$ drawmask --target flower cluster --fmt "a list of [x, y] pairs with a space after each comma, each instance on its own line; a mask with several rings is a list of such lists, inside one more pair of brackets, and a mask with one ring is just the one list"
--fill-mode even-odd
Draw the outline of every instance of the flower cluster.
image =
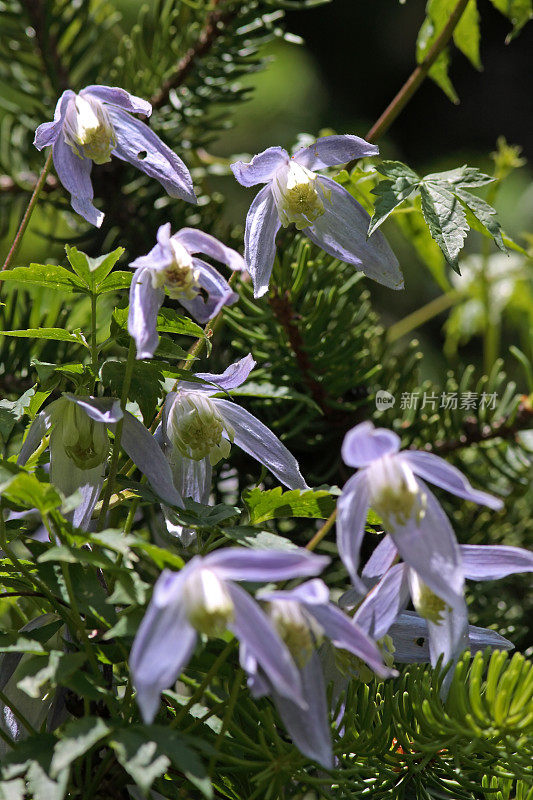
[[[162, 571], [131, 649], [130, 666], [138, 704], [145, 723], [151, 723], [160, 710], [162, 694], [173, 686], [206, 636], [239, 641], [239, 659], [254, 697], [271, 697], [290, 736], [302, 752], [328, 769], [334, 765], [326, 687], [331, 675], [331, 658], [342, 683], [351, 674], [394, 677], [393, 661], [455, 661], [465, 647], [512, 646], [494, 632], [469, 627], [464, 591], [465, 579], [484, 580], [533, 569], [533, 554], [514, 547], [459, 545], [449, 521], [426, 481], [463, 499], [498, 511], [503, 505], [499, 499], [473, 488], [463, 474], [430, 452], [401, 451], [398, 434], [363, 421], [347, 434], [341, 451], [345, 463], [358, 471], [346, 484], [337, 505], [337, 550], [353, 584], [338, 604], [331, 601], [328, 585], [319, 577], [331, 560], [296, 547], [285, 550], [221, 548], [190, 558], [178, 572]], [[236, 179], [244, 188], [264, 184], [248, 209], [243, 256], [200, 230], [185, 228], [173, 234], [169, 222], [160, 226], [153, 249], [133, 261], [128, 326], [139, 359], [151, 359], [158, 346], [157, 319], [166, 295], [180, 303], [198, 323], [206, 324], [238, 297], [227, 280], [199, 253], [252, 280], [257, 299], [268, 291], [279, 228], [293, 225], [321, 249], [392, 289], [403, 288], [398, 261], [380, 230], [367, 237], [369, 215], [341, 185], [317, 171], [355, 159], [377, 155], [377, 147], [355, 136], [326, 136], [291, 156], [280, 147], [271, 147], [245, 163], [240, 160], [231, 166]], [[213, 466], [230, 457], [233, 444], [255, 459], [288, 489], [309, 490], [295, 457], [267, 426], [233, 401], [230, 394], [247, 380], [256, 363], [250, 353], [220, 374], [198, 373], [191, 380], [181, 377], [162, 402], [160, 423], [154, 434], [113, 397], [63, 394], [38, 414], [29, 429], [18, 460], [24, 466], [49, 433], [50, 481], [66, 496], [79, 492], [80, 501], [69, 517], [74, 526], [88, 530], [105, 478], [110, 452], [110, 431], [145, 477], [160, 503], [168, 532], [179, 539], [185, 554], [196, 534], [185, 526], [182, 513], [187, 498], [209, 505]], [[170, 196], [196, 202], [191, 176], [183, 162], [135, 114], [150, 117], [151, 105], [119, 88], [90, 85], [78, 93], [68, 90], [59, 98], [53, 121], [39, 126], [34, 141], [38, 150], [51, 145], [56, 172], [71, 197], [72, 208], [96, 227], [102, 224], [103, 214], [93, 205], [92, 164], [104, 165], [114, 157], [132, 164], [161, 183]], [[379, 516], [386, 534], [360, 573], [360, 553], [369, 508]], [[304, 583], [282, 587], [275, 584], [305, 578]], [[424, 645], [415, 650], [412, 643], [421, 637]], [[410, 600], [416, 612], [405, 610]]]

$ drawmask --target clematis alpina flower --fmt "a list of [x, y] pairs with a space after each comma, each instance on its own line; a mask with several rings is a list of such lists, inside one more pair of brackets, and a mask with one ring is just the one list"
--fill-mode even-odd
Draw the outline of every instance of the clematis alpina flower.
[[[467, 625], [467, 608], [464, 598], [457, 598], [450, 605], [431, 592], [420, 579], [416, 570], [404, 563], [395, 564], [399, 554], [392, 537], [387, 535], [380, 543], [363, 569], [362, 576], [366, 583], [373, 586], [357, 609], [354, 619], [365, 630], [377, 639], [393, 632], [393, 627], [402, 616], [402, 612], [410, 599], [427, 627], [427, 643], [423, 644], [429, 652], [429, 659], [434, 667], [441, 655], [444, 664], [455, 660], [466, 647], [480, 649], [480, 645], [507, 649], [512, 644], [492, 632], [482, 633], [484, 629], [473, 629]], [[492, 545], [459, 545], [460, 563], [460, 578], [476, 580], [496, 579], [520, 572], [533, 572], [533, 553], [522, 548]], [[357, 590], [349, 590], [341, 599], [341, 603], [345, 608], [358, 603], [360, 597]], [[443, 686], [445, 694], [452, 676], [451, 671]], [[411, 648], [406, 655], [412, 656], [416, 649]], [[403, 636], [402, 644], [409, 640]], [[413, 623], [410, 616], [407, 621]]]
[[384, 665], [380, 651], [372, 639], [334, 604], [329, 601], [329, 590], [321, 579], [313, 579], [292, 590], [261, 591], [256, 598], [268, 602], [268, 614], [279, 635], [288, 648], [299, 670], [305, 699], [308, 707], [304, 708], [290, 697], [282, 696], [264, 673], [253, 653], [249, 652], [245, 643], [241, 645], [240, 659], [242, 667], [248, 673], [248, 684], [254, 696], [271, 695], [288, 732], [301, 752], [327, 768], [333, 767], [333, 758], [329, 718], [322, 663], [317, 649], [326, 637], [338, 648], [367, 663], [376, 674], [382, 677], [389, 677], [397, 673]]
[[242, 641], [280, 694], [306, 706], [300, 676], [287, 647], [279, 637], [272, 623], [256, 602], [233, 581], [267, 582], [314, 575], [322, 571], [330, 559], [303, 550], [283, 551], [266, 551], [226, 548], [203, 557], [195, 556], [178, 574], [165, 570], [156, 583], [152, 599], [134, 641], [130, 658], [130, 664], [139, 707], [145, 722], [151, 723], [158, 709], [161, 692], [175, 682], [192, 655], [199, 635], [220, 636], [228, 628]]
[[339, 184], [327, 177], [316, 174], [315, 170], [344, 163], [353, 159], [376, 155], [379, 148], [354, 135], [320, 137], [313, 145], [299, 150], [292, 158], [282, 147], [272, 147], [255, 156], [250, 163], [236, 162], [230, 166], [238, 182], [245, 187], [267, 184], [256, 196], [247, 215], [245, 235], [245, 260], [253, 281], [255, 297], [260, 297], [267, 291], [276, 251], [276, 234], [281, 226], [286, 227], [292, 223], [324, 251], [344, 262], [354, 265], [368, 276], [393, 289], [403, 289], [403, 280], [397, 260], [383, 235], [378, 231], [366, 238], [370, 217], [360, 204]]
[[[197, 321], [203, 324], [214, 317], [224, 305], [234, 303], [238, 298], [224, 278], [209, 264], [194, 255], [201, 252], [227, 265], [234, 271], [245, 269], [244, 260], [237, 252], [225, 246], [212, 236], [197, 230], [185, 228], [170, 236], [170, 222], [158, 228], [157, 243], [148, 254], [137, 258], [129, 265], [136, 270], [131, 284], [128, 328], [137, 345], [137, 358], [151, 358], [158, 345], [158, 337], [156, 329], [157, 314], [163, 302], [166, 290], [171, 298], [177, 299]], [[207, 294], [206, 300], [202, 295], [202, 291]]]
[[[307, 485], [300, 471], [296, 459], [272, 432], [254, 416], [231, 401], [217, 397], [217, 393], [226, 392], [243, 384], [256, 363], [249, 355], [228, 367], [222, 374], [198, 373], [197, 377], [203, 379], [206, 383], [180, 381], [176, 391], [169, 393], [165, 399], [161, 425], [156, 434], [173, 472], [175, 486], [181, 495], [205, 504], [208, 500], [211, 486], [212, 466], [222, 459], [229, 456], [231, 445], [235, 444], [272, 472], [282, 484], [292, 489], [308, 489]], [[174, 531], [171, 519], [167, 517], [167, 525], [172, 532], [181, 536], [179, 525]]]
[[127, 411], [123, 413], [119, 402], [110, 398], [81, 397], [67, 394], [53, 402], [35, 418], [31, 425], [18, 457], [18, 463], [24, 465], [49, 430], [50, 434], [50, 480], [66, 497], [78, 490], [82, 497], [81, 503], [74, 511], [72, 520], [74, 525], [82, 528], [88, 525], [95, 505], [101, 492], [110, 449], [108, 428], [113, 431], [119, 419], [123, 419], [121, 445], [141, 471], [146, 475], [154, 490], [164, 502], [170, 505], [184, 506], [182, 499], [174, 486], [170, 469], [155, 439], [139, 420]]
[[34, 145], [39, 150], [52, 145], [54, 165], [59, 179], [70, 194], [73, 209], [92, 224], [99, 227], [105, 215], [92, 204], [94, 195], [90, 175], [93, 162], [98, 165], [109, 162], [113, 156], [126, 161], [160, 182], [170, 196], [196, 203], [191, 176], [183, 161], [145, 124], [130, 114], [135, 113], [150, 116], [152, 108], [149, 102], [130, 94], [122, 88], [92, 85], [77, 93], [67, 89], [58, 100], [53, 121], [41, 124], [36, 130]]
[[[428, 621], [432, 633], [433, 653], [444, 654], [446, 662], [464, 648], [466, 642], [467, 620], [461, 552], [451, 525], [437, 500], [422, 479], [426, 479], [458, 496], [494, 509], [500, 509], [503, 502], [491, 495], [473, 488], [461, 472], [434, 454], [418, 451], [400, 451], [400, 438], [387, 429], [376, 428], [369, 422], [364, 422], [352, 429], [343, 440], [342, 455], [346, 464], [360, 469], [346, 484], [338, 504], [337, 539], [339, 553], [356, 588], [365, 593], [365, 587], [357, 575], [360, 548], [368, 510], [371, 506], [381, 518], [385, 528], [391, 535], [391, 541], [409, 567], [408, 580], [415, 607]], [[397, 597], [401, 593], [399, 576], [395, 574]]]

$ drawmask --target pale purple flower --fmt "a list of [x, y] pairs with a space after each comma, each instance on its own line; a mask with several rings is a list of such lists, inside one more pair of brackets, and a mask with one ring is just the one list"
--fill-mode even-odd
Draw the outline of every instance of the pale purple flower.
[[342, 261], [354, 265], [368, 276], [393, 289], [403, 289], [403, 280], [397, 260], [383, 235], [378, 231], [367, 237], [370, 217], [360, 204], [341, 186], [330, 178], [316, 174], [315, 170], [345, 163], [353, 159], [376, 155], [379, 148], [354, 135], [337, 135], [320, 138], [312, 145], [299, 150], [292, 158], [282, 147], [272, 147], [255, 156], [249, 164], [240, 161], [230, 165], [239, 184], [249, 187], [265, 183], [253, 201], [247, 216], [245, 235], [245, 260], [253, 281], [255, 297], [260, 297], [267, 291], [276, 251], [276, 235], [280, 227], [293, 223], [313, 242], [329, 254]]
[[128, 162], [160, 182], [170, 196], [196, 203], [191, 176], [183, 161], [145, 124], [130, 114], [135, 113], [148, 117], [153, 110], [150, 103], [129, 93], [122, 88], [92, 85], [76, 93], [69, 89], [62, 94], [56, 106], [53, 122], [43, 123], [36, 130], [34, 145], [39, 150], [52, 145], [54, 165], [60, 181], [70, 194], [73, 209], [91, 223], [99, 228], [105, 215], [92, 204], [94, 194], [90, 176], [92, 163], [101, 164], [109, 162], [112, 156]]
[[173, 685], [192, 656], [199, 635], [220, 636], [228, 629], [236, 635], [255, 659], [279, 693], [306, 707], [307, 699], [304, 695], [300, 675], [288, 649], [278, 635], [271, 621], [255, 601], [233, 581], [266, 582], [317, 575], [330, 560], [303, 550], [284, 551], [226, 548], [203, 557], [195, 556], [178, 574], [165, 570], [156, 583], [152, 599], [135, 638], [130, 657], [130, 665], [138, 702], [144, 721], [150, 723], [158, 710], [161, 692]]
[[364, 593], [365, 588], [358, 576], [359, 556], [368, 509], [372, 507], [381, 518], [386, 531], [391, 534], [391, 541], [410, 570], [405, 576], [405, 586], [397, 568], [393, 567], [391, 580], [395, 583], [390, 595], [391, 601], [401, 603], [402, 592], [410, 591], [418, 611], [428, 618], [432, 636], [432, 653], [443, 653], [447, 662], [465, 647], [467, 632], [467, 620], [461, 552], [448, 518], [422, 478], [462, 498], [496, 509], [502, 508], [502, 502], [491, 495], [473, 488], [461, 472], [436, 455], [419, 451], [400, 451], [400, 439], [394, 432], [373, 426], [371, 422], [364, 422], [353, 428], [344, 439], [342, 453], [345, 463], [359, 470], [345, 485], [338, 504], [337, 539], [339, 553], [356, 588]]
[[110, 448], [107, 428], [114, 432], [118, 419], [123, 419], [121, 445], [133, 461], [146, 476], [154, 490], [165, 503], [172, 506], [183, 506], [182, 498], [175, 488], [169, 466], [157, 442], [149, 431], [128, 411], [122, 412], [119, 401], [108, 398], [84, 397], [67, 394], [51, 403], [36, 416], [29, 429], [18, 458], [18, 463], [24, 465], [41, 442], [46, 433], [50, 431], [50, 480], [66, 497], [79, 490], [82, 501], [74, 511], [72, 521], [75, 526], [85, 528], [89, 524], [93, 510], [102, 489]]
[[[236, 445], [263, 465], [283, 484], [291, 489], [308, 489], [295, 458], [273, 433], [253, 415], [230, 400], [214, 396], [218, 393], [225, 393], [239, 386], [244, 382], [255, 365], [254, 359], [249, 355], [228, 367], [222, 374], [198, 373], [196, 377], [203, 379], [206, 383], [181, 381], [177, 386], [177, 390], [169, 393], [165, 399], [161, 425], [156, 434], [173, 472], [175, 485], [180, 494], [203, 504], [208, 502], [211, 485], [212, 466], [229, 455], [232, 443]], [[172, 518], [167, 515], [167, 525], [170, 531], [180, 536], [182, 532], [179, 524], [173, 528]]]
[[294, 742], [301, 752], [327, 768], [333, 768], [333, 758], [328, 710], [322, 663], [317, 649], [325, 638], [329, 639], [333, 646], [349, 653], [368, 664], [375, 673], [382, 677], [389, 677], [397, 673], [384, 665], [381, 652], [370, 637], [335, 605], [329, 601], [329, 590], [321, 579], [313, 579], [292, 590], [261, 591], [256, 598], [268, 602], [268, 614], [276, 629], [288, 647], [299, 669], [303, 691], [308, 707], [304, 708], [291, 698], [281, 694], [265, 674], [254, 654], [250, 652], [245, 643], [241, 644], [240, 661], [248, 676], [248, 686], [255, 697], [271, 695], [286, 728]]
[[[395, 563], [398, 557], [398, 550], [392, 536], [387, 535], [382, 540], [363, 569], [362, 576], [366, 583], [373, 586], [358, 608], [354, 618], [363, 629], [378, 640], [390, 632], [410, 599], [427, 622], [430, 661], [434, 666], [442, 654], [444, 664], [457, 658], [466, 647], [477, 643], [475, 636], [488, 646], [503, 646], [507, 640], [489, 641], [488, 634], [480, 637], [478, 629], [469, 634], [467, 623], [467, 609], [464, 598], [456, 599], [453, 605], [443, 601], [437, 596], [424, 590], [416, 570], [406, 563]], [[488, 545], [459, 545], [460, 565], [460, 577], [473, 580], [499, 579], [520, 572], [533, 572], [533, 553], [524, 549], [510, 546]], [[350, 589], [340, 600], [344, 607], [359, 601], [359, 592]]]
[[[194, 255], [200, 252], [228, 266], [235, 271], [245, 270], [244, 259], [235, 251], [208, 234], [189, 228], [182, 229], [174, 235], [170, 235], [170, 222], [158, 228], [157, 243], [148, 254], [137, 258], [129, 265], [136, 270], [131, 283], [128, 328], [137, 345], [137, 358], [151, 358], [158, 344], [158, 335], [156, 329], [157, 314], [163, 302], [166, 290], [170, 297], [179, 301], [191, 314], [196, 321], [203, 324], [214, 317], [224, 305], [234, 303], [239, 297], [215, 268]], [[206, 292], [206, 299], [201, 295]]]

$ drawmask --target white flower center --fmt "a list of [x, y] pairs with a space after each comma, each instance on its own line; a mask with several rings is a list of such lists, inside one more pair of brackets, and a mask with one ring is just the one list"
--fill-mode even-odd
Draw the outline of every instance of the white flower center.
[[75, 99], [70, 101], [66, 112], [64, 124], [64, 137], [66, 142], [79, 157], [85, 156], [99, 165], [110, 161], [111, 152], [116, 145], [116, 136], [108, 113], [103, 104], [97, 99], [88, 95], [84, 97], [76, 95]]
[[193, 258], [182, 244], [170, 238], [170, 244], [173, 254], [173, 262], [162, 270], [152, 270], [152, 284], [154, 288], [165, 286], [170, 297], [177, 299], [184, 298], [190, 300], [196, 297], [200, 288], [198, 283], [199, 271], [193, 268]]
[[61, 406], [62, 410], [60, 421], [62, 443], [68, 457], [81, 469], [86, 470], [91, 469], [101, 464], [107, 459], [109, 451], [109, 437], [105, 423], [93, 421], [76, 403], [66, 400], [66, 404]]
[[285, 228], [293, 222], [299, 231], [308, 227], [325, 212], [324, 199], [330, 199], [330, 194], [319, 180], [317, 175], [293, 160], [277, 170], [271, 184], [274, 199], [281, 223]]
[[382, 519], [387, 529], [393, 531], [395, 527], [402, 526], [410, 519], [414, 517], [419, 521], [423, 518], [425, 511], [426, 497], [419, 486], [412, 471], [408, 465], [394, 455], [387, 455], [373, 461], [367, 469], [368, 479], [368, 484], [370, 488], [370, 505]]
[[213, 571], [206, 568], [199, 568], [191, 573], [190, 577], [185, 580], [182, 597], [189, 622], [200, 632], [210, 636], [221, 635], [226, 629], [228, 624], [234, 619], [235, 611], [233, 602], [224, 584]]
[[[189, 391], [181, 391], [177, 396], [170, 410], [167, 435], [172, 442], [183, 455], [194, 460], [200, 460], [208, 456], [211, 464], [215, 465], [220, 459], [229, 457], [232, 442], [234, 438], [234, 430], [218, 411], [215, 402], [201, 392]], [[228, 438], [223, 437], [224, 431]]]
[[429, 621], [438, 624], [443, 620], [443, 613], [447, 607], [446, 602], [432, 591], [420, 578], [414, 570], [409, 570], [409, 582], [413, 604], [417, 612], [423, 617]]
[[268, 613], [279, 635], [287, 646], [297, 665], [301, 668], [308, 662], [315, 648], [319, 646], [323, 638], [323, 630], [316, 620], [305, 612], [297, 601], [291, 600], [274, 600], [270, 604]]

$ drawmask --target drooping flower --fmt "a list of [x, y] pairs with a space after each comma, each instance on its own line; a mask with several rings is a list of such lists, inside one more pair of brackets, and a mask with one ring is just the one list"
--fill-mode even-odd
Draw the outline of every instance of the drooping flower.
[[[175, 485], [180, 494], [201, 503], [207, 503], [211, 486], [212, 466], [229, 455], [233, 443], [258, 461], [277, 477], [280, 482], [291, 489], [308, 489], [307, 485], [300, 471], [296, 459], [272, 432], [254, 416], [233, 402], [214, 395], [233, 389], [243, 384], [256, 363], [250, 354], [228, 367], [222, 374], [198, 373], [197, 376], [208, 383], [179, 382], [176, 391], [168, 393], [163, 406], [162, 423], [157, 435], [173, 472]], [[167, 516], [167, 526], [177, 535], [181, 535], [181, 527], [174, 528], [171, 517]]]
[[183, 506], [182, 498], [174, 486], [170, 469], [157, 442], [144, 425], [129, 412], [122, 412], [119, 401], [108, 398], [81, 397], [69, 394], [65, 394], [37, 415], [29, 429], [18, 458], [18, 463], [24, 465], [49, 430], [50, 434], [50, 480], [66, 497], [79, 490], [82, 500], [74, 512], [72, 521], [75, 526], [84, 528], [89, 524], [93, 510], [101, 491], [110, 449], [107, 429], [114, 431], [117, 422], [123, 418], [121, 445], [141, 471], [146, 475], [154, 490], [164, 502], [172, 506]]
[[248, 684], [255, 697], [271, 695], [288, 732], [301, 752], [327, 768], [333, 767], [333, 758], [327, 702], [322, 663], [317, 649], [326, 636], [334, 645], [368, 664], [375, 673], [382, 677], [389, 677], [395, 673], [384, 665], [382, 655], [373, 640], [335, 605], [329, 601], [329, 590], [321, 579], [313, 579], [292, 590], [262, 591], [256, 597], [269, 603], [268, 613], [278, 633], [287, 646], [299, 670], [304, 694], [308, 707], [304, 708], [290, 697], [283, 696], [265, 675], [253, 653], [249, 652], [245, 644], [241, 644], [240, 662], [248, 675]]
[[[238, 298], [224, 278], [209, 264], [194, 255], [201, 252], [227, 265], [234, 271], [245, 269], [244, 260], [237, 252], [225, 246], [212, 236], [197, 230], [185, 228], [170, 236], [170, 222], [158, 228], [157, 243], [147, 255], [139, 257], [129, 265], [136, 270], [131, 284], [128, 328], [137, 345], [137, 358], [151, 358], [158, 344], [156, 325], [157, 314], [163, 302], [166, 290], [171, 298], [177, 299], [197, 321], [203, 324], [214, 317], [224, 305], [234, 303]], [[202, 292], [208, 293], [205, 300]]]
[[69, 89], [62, 94], [57, 103], [53, 121], [41, 124], [36, 130], [34, 145], [39, 150], [51, 145], [53, 149], [53, 161], [59, 179], [70, 194], [73, 209], [91, 223], [99, 228], [105, 215], [92, 204], [94, 194], [90, 176], [93, 161], [97, 165], [109, 162], [112, 156], [128, 162], [160, 182], [170, 196], [196, 203], [191, 176], [183, 161], [145, 124], [130, 114], [137, 113], [149, 117], [152, 111], [150, 103], [129, 93], [122, 88], [92, 85], [76, 93]]
[[[456, 656], [465, 647], [467, 631], [467, 615], [464, 597], [464, 582], [461, 552], [448, 518], [422, 478], [458, 496], [494, 509], [500, 509], [503, 502], [491, 495], [473, 488], [461, 472], [434, 454], [418, 451], [400, 451], [400, 438], [387, 429], [376, 428], [368, 421], [353, 428], [344, 439], [342, 454], [345, 463], [360, 470], [346, 483], [338, 504], [337, 539], [339, 553], [356, 588], [364, 593], [366, 588], [358, 577], [359, 555], [368, 510], [371, 506], [381, 518], [385, 528], [391, 535], [391, 541], [409, 567], [408, 580], [415, 606], [421, 615], [427, 618], [432, 634], [433, 652], [444, 655], [446, 661]], [[394, 573], [396, 598], [401, 595], [401, 577]]]
[[272, 147], [255, 156], [250, 163], [236, 162], [230, 166], [238, 182], [245, 187], [267, 184], [256, 196], [247, 215], [245, 235], [245, 260], [253, 281], [255, 297], [260, 297], [267, 291], [276, 251], [276, 234], [281, 226], [286, 227], [292, 223], [317, 245], [331, 255], [362, 270], [365, 274], [392, 289], [403, 289], [403, 280], [397, 260], [383, 235], [377, 231], [367, 238], [370, 217], [360, 204], [339, 184], [327, 177], [316, 174], [315, 170], [344, 163], [353, 159], [376, 155], [379, 148], [354, 135], [320, 137], [313, 145], [301, 149], [292, 158], [282, 147]]
[[283, 551], [266, 551], [226, 548], [203, 557], [195, 556], [178, 574], [165, 570], [156, 583], [152, 599], [134, 640], [130, 658], [130, 664], [139, 707], [145, 722], [152, 722], [159, 705], [161, 692], [175, 682], [192, 655], [199, 635], [220, 636], [227, 629], [231, 630], [247, 648], [280, 694], [306, 706], [300, 675], [287, 647], [279, 637], [272, 623], [256, 602], [233, 581], [267, 582], [314, 575], [322, 571], [330, 559], [303, 550]]
[[[398, 620], [403, 617], [404, 623], [414, 624], [412, 615], [406, 618], [402, 613], [410, 598], [427, 627], [427, 641], [423, 642], [425, 652], [429, 652], [429, 659], [434, 667], [442, 654], [444, 664], [457, 658], [467, 646], [479, 650], [481, 645], [508, 649], [511, 643], [491, 631], [485, 633], [480, 629], [467, 625], [467, 609], [464, 598], [450, 605], [428, 590], [420, 580], [416, 570], [404, 563], [394, 564], [399, 555], [392, 536], [388, 535], [381, 541], [362, 571], [362, 576], [366, 583], [372, 587], [357, 609], [354, 618], [363, 629], [378, 640], [386, 634], [398, 635]], [[461, 577], [473, 580], [497, 579], [520, 572], [533, 572], [533, 553], [522, 548], [493, 545], [459, 545], [461, 561]], [[341, 605], [347, 607], [358, 603], [360, 598], [358, 590], [349, 590], [341, 599]], [[402, 660], [417, 654], [416, 647], [412, 646], [403, 655]], [[444, 685], [444, 694], [452, 677], [451, 671]], [[404, 647], [410, 640], [400, 633]]]

